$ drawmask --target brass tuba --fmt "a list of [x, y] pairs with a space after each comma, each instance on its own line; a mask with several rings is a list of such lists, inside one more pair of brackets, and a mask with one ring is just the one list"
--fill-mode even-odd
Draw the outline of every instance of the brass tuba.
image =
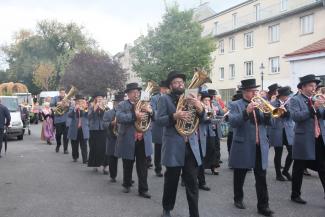
[[[76, 87], [72, 85], [72, 86], [68, 93], [61, 101], [61, 102], [65, 104], [66, 103], [76, 94], [77, 90], [77, 88]], [[61, 104], [62, 105], [57, 105], [54, 109], [54, 113], [55, 115], [59, 115], [60, 116], [64, 114], [68, 108], [68, 106], [65, 106]]]
[[[192, 134], [197, 130], [199, 123], [199, 117], [197, 116], [196, 109], [192, 106], [188, 104], [185, 98], [185, 94], [182, 94], [179, 99], [177, 106], [176, 111], [181, 111], [179, 110], [185, 111], [189, 111], [191, 114], [191, 120], [188, 122], [181, 120], [177, 120], [176, 123], [175, 127], [178, 133], [183, 136], [188, 136]], [[210, 83], [212, 82], [205, 71], [196, 69], [193, 77], [188, 87], [190, 89], [199, 87], [205, 83]]]
[[273, 106], [266, 100], [259, 96], [256, 96], [252, 98], [251, 101], [256, 103], [257, 104], [257, 108], [264, 113], [270, 113], [273, 118], [278, 118], [282, 116], [284, 114], [285, 110], [279, 107], [280, 108], [276, 108]]
[[[135, 121], [135, 127], [137, 131], [143, 133], [147, 131], [149, 129], [151, 121], [151, 118], [149, 114], [146, 114], [145, 118], [138, 120]], [[147, 86], [145, 90], [145, 92], [148, 92], [150, 96], [156, 91], [159, 90], [159, 85], [155, 82], [151, 80], [149, 80]], [[150, 99], [146, 100], [138, 100], [137, 104], [136, 102], [135, 110], [137, 111], [141, 111], [144, 106], [148, 106], [150, 102]]]

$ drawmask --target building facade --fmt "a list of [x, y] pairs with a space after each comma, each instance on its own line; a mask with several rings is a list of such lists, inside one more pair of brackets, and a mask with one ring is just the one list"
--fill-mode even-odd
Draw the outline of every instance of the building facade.
[[289, 61], [285, 58], [285, 55], [324, 38], [325, 32], [325, 1], [315, 0], [249, 0], [240, 4], [201, 20], [200, 23], [204, 28], [203, 35], [207, 35], [211, 34], [217, 41], [217, 48], [213, 55], [214, 61], [211, 74], [213, 82], [211, 86], [219, 91], [224, 99], [229, 100], [240, 83], [240, 80], [250, 78], [256, 78], [258, 83], [263, 85], [263, 89], [267, 89], [270, 84], [275, 83], [282, 85], [293, 85]]

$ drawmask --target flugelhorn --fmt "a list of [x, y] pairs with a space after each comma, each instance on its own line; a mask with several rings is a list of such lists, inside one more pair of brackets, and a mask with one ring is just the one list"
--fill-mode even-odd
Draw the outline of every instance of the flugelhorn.
[[285, 111], [284, 109], [279, 107], [277, 108], [276, 108], [273, 106], [267, 101], [261, 97], [260, 96], [256, 96], [252, 98], [251, 101], [257, 104], [257, 108], [264, 113], [270, 113], [273, 118], [277, 118], [281, 117], [284, 113]]

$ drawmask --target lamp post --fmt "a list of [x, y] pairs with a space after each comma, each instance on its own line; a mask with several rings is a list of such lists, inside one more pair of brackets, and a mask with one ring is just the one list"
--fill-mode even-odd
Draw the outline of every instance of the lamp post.
[[262, 62], [260, 66], [261, 76], [261, 81], [262, 91], [264, 89], [263, 85], [264, 77], [264, 72], [263, 71], [265, 68]]

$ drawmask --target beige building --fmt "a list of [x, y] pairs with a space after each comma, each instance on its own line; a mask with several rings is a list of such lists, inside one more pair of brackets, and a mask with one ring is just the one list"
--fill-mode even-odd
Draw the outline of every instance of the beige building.
[[283, 56], [293, 51], [313, 43], [325, 37], [325, 1], [315, 0], [249, 0], [240, 4], [206, 18], [199, 20], [204, 28], [203, 35], [212, 34], [217, 41], [217, 49], [213, 54], [214, 62], [211, 76], [213, 81], [212, 87], [219, 90], [224, 99], [229, 100], [242, 79], [252, 78], [256, 78], [258, 83], [262, 85], [262, 76], [264, 90], [272, 83], [278, 83], [281, 85], [292, 85], [292, 77], [290, 74], [290, 62]]

